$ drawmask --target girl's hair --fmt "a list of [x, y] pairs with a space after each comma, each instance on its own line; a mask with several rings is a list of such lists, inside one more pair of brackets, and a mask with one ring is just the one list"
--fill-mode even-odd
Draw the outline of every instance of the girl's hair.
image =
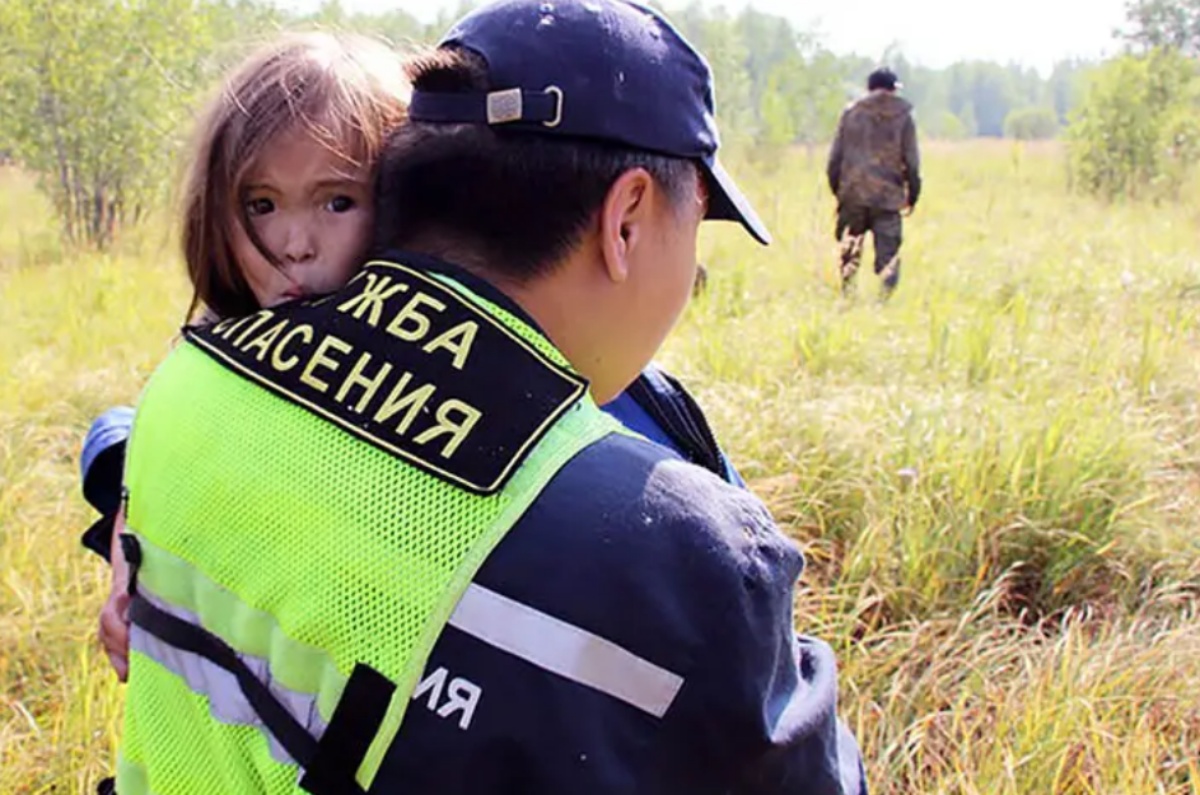
[[254, 53], [230, 75], [199, 119], [187, 172], [183, 197], [182, 243], [188, 274], [194, 289], [188, 319], [203, 305], [214, 316], [235, 316], [259, 309], [234, 253], [234, 224], [241, 223], [252, 241], [262, 249], [248, 222], [241, 188], [246, 175], [262, 153], [282, 133], [301, 128], [352, 168], [367, 164], [373, 169], [388, 133], [405, 119], [409, 90], [400, 56], [385, 45], [365, 37], [322, 33], [287, 34]]

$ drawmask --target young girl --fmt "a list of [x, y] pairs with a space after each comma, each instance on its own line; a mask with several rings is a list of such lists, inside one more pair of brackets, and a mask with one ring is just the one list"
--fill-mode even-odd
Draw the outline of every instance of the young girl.
[[225, 89], [210, 105], [200, 123], [185, 193], [183, 249], [194, 292], [190, 315], [202, 305], [212, 317], [237, 316], [311, 293], [333, 290], [349, 279], [367, 251], [373, 219], [373, 166], [389, 131], [404, 120], [408, 93], [399, 55], [368, 39], [320, 34], [288, 35], [249, 58], [230, 78]]
[[[208, 322], [341, 287], [365, 259], [374, 219], [373, 184], [375, 162], [389, 132], [405, 119], [409, 92], [400, 57], [384, 45], [362, 37], [311, 33], [285, 35], [254, 53], [231, 74], [198, 121], [183, 198], [182, 245], [187, 272], [194, 289], [188, 319]], [[91, 428], [82, 456], [85, 497], [106, 515], [83, 536], [85, 545], [107, 557], [111, 548], [114, 571], [112, 592], [101, 613], [100, 638], [121, 680], [126, 676], [128, 646], [126, 572], [115, 539], [122, 526], [119, 495], [124, 444], [133, 420], [130, 409], [117, 409], [104, 414]]]
[[[385, 136], [404, 119], [406, 90], [398, 57], [370, 41], [311, 35], [286, 37], [250, 58], [231, 78], [225, 91], [211, 104], [200, 125], [186, 191], [183, 230], [184, 255], [195, 293], [188, 316], [208, 323], [222, 317], [242, 315], [289, 300], [332, 291], [345, 284], [365, 259], [373, 220], [372, 169]], [[626, 426], [734, 482], [741, 483], [715, 443], [702, 412], [677, 382], [652, 367], [606, 408]], [[123, 449], [134, 414], [128, 408], [111, 410], [92, 425], [82, 455], [85, 497], [106, 516], [85, 534], [84, 544], [106, 557], [122, 523], [119, 508]], [[126, 571], [118, 546], [112, 545], [113, 588], [100, 616], [100, 638], [119, 677], [126, 677], [128, 647]]]

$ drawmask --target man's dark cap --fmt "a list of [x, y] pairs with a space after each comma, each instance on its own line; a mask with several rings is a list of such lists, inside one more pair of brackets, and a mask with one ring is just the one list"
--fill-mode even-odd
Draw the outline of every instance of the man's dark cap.
[[889, 67], [880, 67], [872, 72], [867, 79], [868, 90], [887, 90], [892, 91], [902, 88], [902, 84], [896, 74]]
[[708, 219], [738, 220], [760, 243], [770, 243], [769, 231], [717, 159], [719, 140], [714, 114], [712, 73], [706, 61], [657, 11], [627, 0], [499, 0], [476, 10], [459, 21], [440, 42], [438, 47], [464, 47], [486, 60], [491, 91], [484, 93], [441, 93], [414, 91], [409, 110], [410, 119], [425, 123], [488, 124], [507, 131], [603, 141], [638, 150], [698, 161], [709, 189]]

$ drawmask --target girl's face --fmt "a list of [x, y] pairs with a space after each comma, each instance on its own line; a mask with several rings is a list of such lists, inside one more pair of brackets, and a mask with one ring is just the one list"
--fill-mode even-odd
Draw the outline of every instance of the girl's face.
[[371, 177], [366, 167], [353, 167], [299, 129], [272, 140], [245, 177], [242, 193], [249, 222], [265, 249], [276, 259], [277, 267], [264, 257], [240, 223], [234, 225], [234, 253], [246, 279], [261, 308], [304, 297], [331, 292], [343, 286], [360, 267], [369, 243], [374, 216]]

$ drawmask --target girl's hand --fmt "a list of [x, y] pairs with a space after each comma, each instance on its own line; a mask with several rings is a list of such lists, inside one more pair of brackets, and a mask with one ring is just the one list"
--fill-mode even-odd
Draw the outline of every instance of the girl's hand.
[[99, 626], [99, 639], [119, 680], [124, 683], [128, 677], [129, 624], [128, 611], [130, 600], [128, 589], [129, 572], [119, 539], [125, 527], [124, 516], [124, 505], [116, 515], [111, 545], [112, 579], [110, 593], [100, 613]]

